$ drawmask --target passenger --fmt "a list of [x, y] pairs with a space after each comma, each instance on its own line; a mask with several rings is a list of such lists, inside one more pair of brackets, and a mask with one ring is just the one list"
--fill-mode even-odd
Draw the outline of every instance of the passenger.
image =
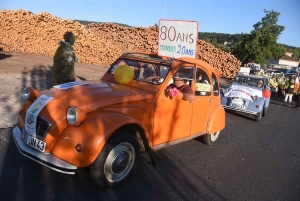
[[263, 81], [261, 80], [260, 79], [257, 83], [257, 87], [262, 88], [263, 86]]
[[155, 71], [151, 68], [142, 68], [141, 71], [143, 74], [142, 80], [144, 81], [151, 82], [156, 81], [156, 76]]
[[[197, 91], [200, 91], [200, 89], [198, 89], [198, 87], [197, 83], [199, 83], [209, 85], [209, 81], [207, 79], [203, 78], [203, 74], [202, 70], [199, 70], [198, 68], [196, 75], [196, 79], [197, 77], [196, 81], [196, 85], [195, 87]], [[205, 95], [208, 93], [206, 92], [202, 92], [204, 91], [200, 92], [200, 96], [201, 95]], [[198, 93], [199, 93], [199, 92], [195, 92]]]
[[174, 88], [175, 88], [180, 92], [183, 94], [183, 100], [187, 100], [188, 101], [193, 102], [194, 98], [194, 93], [192, 89], [187, 83], [187, 79], [181, 78], [183, 77], [174, 77], [173, 79], [173, 83], [168, 86], [167, 88], [167, 92], [168, 92]]

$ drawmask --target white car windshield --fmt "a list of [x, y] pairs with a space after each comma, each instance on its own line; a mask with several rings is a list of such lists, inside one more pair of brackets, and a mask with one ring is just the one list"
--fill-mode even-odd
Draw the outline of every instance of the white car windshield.
[[264, 80], [260, 78], [246, 77], [240, 76], [236, 76], [234, 80], [234, 83], [237, 83], [243, 85], [257, 87], [263, 87], [264, 85]]

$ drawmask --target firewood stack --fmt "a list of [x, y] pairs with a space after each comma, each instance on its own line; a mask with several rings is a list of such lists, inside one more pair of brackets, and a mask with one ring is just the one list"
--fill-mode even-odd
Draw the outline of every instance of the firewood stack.
[[[5, 50], [53, 57], [58, 46], [58, 42], [63, 39], [63, 34], [67, 31], [72, 31], [77, 37], [74, 45], [74, 49], [79, 62], [100, 65], [108, 66], [124, 52], [130, 51], [151, 52], [158, 52], [158, 29], [153, 26], [147, 28], [139, 27], [126, 27], [111, 23], [93, 23], [85, 26], [77, 22], [70, 20], [62, 20], [61, 18], [53, 16], [45, 12], [36, 15], [31, 12], [20, 9], [15, 11], [7, 10], [0, 11], [0, 42], [5, 43]], [[240, 68], [241, 62], [229, 53], [225, 52], [202, 40], [198, 40], [197, 49], [197, 58], [201, 59], [209, 63], [216, 69], [221, 70], [221, 77], [228, 78], [233, 78]]]

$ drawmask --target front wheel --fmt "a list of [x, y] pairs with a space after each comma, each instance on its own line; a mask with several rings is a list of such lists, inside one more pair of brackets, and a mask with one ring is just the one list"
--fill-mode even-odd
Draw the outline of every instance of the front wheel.
[[269, 107], [264, 107], [262, 116], [265, 116], [267, 112], [268, 108]]
[[262, 116], [262, 112], [258, 112], [255, 117], [255, 121], [258, 122], [261, 120]]
[[212, 134], [204, 134], [203, 137], [204, 143], [208, 145], [211, 145], [218, 139], [220, 132], [219, 130], [218, 132], [216, 132]]
[[90, 175], [95, 184], [101, 187], [106, 187], [110, 188], [122, 185], [130, 176], [136, 164], [139, 153], [139, 146], [137, 141], [135, 137], [130, 134], [126, 132], [118, 132], [111, 136], [96, 159], [90, 167]]

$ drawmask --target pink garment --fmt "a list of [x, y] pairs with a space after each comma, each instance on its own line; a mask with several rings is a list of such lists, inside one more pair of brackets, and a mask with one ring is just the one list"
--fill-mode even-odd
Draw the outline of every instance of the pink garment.
[[170, 87], [168, 90], [168, 96], [172, 98], [178, 96], [178, 95], [180, 91], [175, 87]]

